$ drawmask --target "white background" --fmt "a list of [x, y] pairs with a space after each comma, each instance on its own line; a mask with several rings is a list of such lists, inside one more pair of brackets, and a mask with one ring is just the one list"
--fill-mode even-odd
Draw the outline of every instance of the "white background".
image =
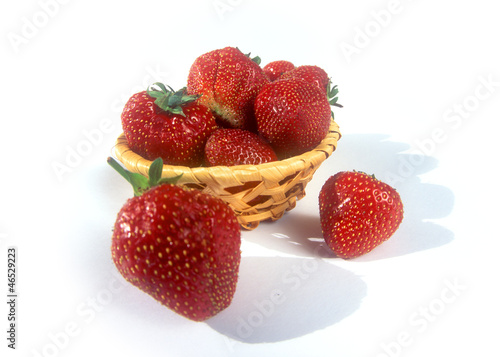
[[[17, 351], [7, 349], [7, 304], [0, 309], [1, 356], [355, 356], [391, 356], [498, 355], [499, 310], [498, 261], [498, 138], [496, 121], [500, 119], [500, 22], [492, 0], [456, 1], [447, 0], [307, 1], [238, 0], [168, 1], [28, 0], [2, 3], [0, 11], [2, 64], [0, 68], [1, 129], [0, 293], [7, 299], [6, 259], [8, 246], [18, 247]], [[200, 54], [230, 45], [262, 57], [263, 63], [286, 58], [297, 65], [312, 64], [322, 66], [339, 86], [343, 109], [335, 111], [343, 136], [335, 153], [320, 168], [307, 188], [307, 196], [279, 222], [262, 224], [253, 232], [243, 232], [241, 275], [233, 305], [205, 323], [190, 322], [168, 310], [118, 277], [109, 255], [111, 229], [118, 210], [133, 191], [105, 162], [120, 131], [120, 109], [131, 94], [160, 79], [176, 88], [184, 86], [191, 63]], [[368, 255], [348, 262], [329, 255], [321, 241], [317, 197], [324, 180], [338, 171], [354, 169], [373, 173], [397, 187], [405, 203], [405, 219], [395, 236]]]

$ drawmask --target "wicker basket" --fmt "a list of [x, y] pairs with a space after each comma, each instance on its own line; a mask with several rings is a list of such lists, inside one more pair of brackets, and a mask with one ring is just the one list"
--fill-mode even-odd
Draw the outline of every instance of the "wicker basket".
[[[285, 212], [295, 207], [296, 201], [305, 196], [305, 187], [321, 164], [333, 153], [341, 136], [336, 122], [332, 120], [328, 134], [316, 148], [301, 155], [284, 160], [257, 165], [243, 165], [228, 167], [221, 166], [192, 168], [181, 166], [164, 165], [162, 177], [170, 177], [182, 174], [178, 184], [198, 189], [222, 199], [234, 210], [242, 227], [249, 230], [255, 229], [261, 221], [268, 220], [275, 221], [282, 217]], [[130, 149], [123, 133], [118, 138], [113, 152], [117, 158], [128, 170], [146, 175], [152, 162], [143, 158]]]

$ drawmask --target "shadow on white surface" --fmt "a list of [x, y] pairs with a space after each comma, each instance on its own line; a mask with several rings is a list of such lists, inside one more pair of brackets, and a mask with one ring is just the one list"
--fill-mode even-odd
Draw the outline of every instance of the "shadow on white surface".
[[351, 272], [336, 266], [319, 258], [308, 259], [304, 258], [272, 257], [244, 257], [241, 262], [238, 286], [232, 303], [228, 308], [206, 322], [212, 328], [232, 339], [247, 343], [268, 343], [293, 339], [328, 327], [342, 320], [358, 309], [366, 292], [366, 285], [361, 279]]
[[399, 229], [393, 237], [372, 252], [357, 259], [361, 261], [376, 260], [400, 256], [438, 247], [450, 243], [454, 237], [454, 233], [446, 228], [431, 221], [448, 216], [453, 210], [455, 199], [454, 193], [448, 187], [424, 182], [420, 176], [439, 168], [439, 161], [434, 156], [438, 151], [430, 145], [424, 147], [417, 143], [412, 149], [409, 144], [387, 140], [390, 136], [378, 134], [363, 134], [361, 135], [345, 135], [337, 153], [340, 165], [374, 174], [380, 179], [396, 188], [402, 199], [404, 206], [404, 219]]
[[[274, 222], [264, 222], [256, 229], [268, 233], [262, 234], [252, 233], [245, 235], [245, 239], [270, 249], [298, 256], [308, 257], [315, 256], [319, 250], [326, 251], [322, 237], [317, 196], [322, 185], [329, 177], [339, 171], [352, 170], [364, 171], [394, 186], [401, 196], [404, 206], [404, 219], [399, 229], [393, 237], [366, 255], [356, 259], [360, 261], [377, 260], [400, 256], [438, 247], [450, 243], [454, 237], [453, 232], [431, 220], [447, 217], [452, 212], [454, 204], [454, 193], [447, 187], [423, 182], [419, 175], [429, 172], [438, 167], [438, 159], [424, 155], [418, 151], [411, 152], [408, 144], [388, 141], [386, 135], [346, 135], [342, 137], [339, 147], [332, 157], [320, 168], [307, 188], [307, 199], [314, 203], [314, 211], [309, 206], [303, 208], [301, 200], [297, 203], [297, 207], [279, 220], [279, 226]], [[311, 189], [313, 182], [316, 186]], [[332, 252], [330, 257], [335, 257]]]
[[[308, 187], [308, 194], [303, 203], [299, 201], [296, 208], [277, 222], [264, 222], [254, 231], [245, 233], [244, 239], [276, 252], [288, 253], [294, 257], [242, 257], [237, 290], [232, 303], [227, 309], [205, 323], [214, 330], [234, 340], [246, 343], [270, 343], [288, 340], [307, 335], [334, 325], [351, 315], [359, 308], [367, 290], [366, 283], [354, 273], [336, 266], [337, 257], [326, 248], [322, 235], [317, 204], [317, 195], [322, 184], [330, 176], [339, 171], [354, 169], [371, 173], [394, 186], [402, 196], [405, 209], [405, 219], [394, 237], [370, 253], [355, 260], [361, 262], [386, 259], [438, 247], [453, 241], [453, 232], [431, 221], [450, 215], [454, 204], [454, 194], [449, 188], [423, 182], [419, 176], [438, 167], [436, 158], [408, 152], [409, 145], [388, 141], [385, 135], [344, 135], [336, 153], [318, 171]], [[97, 203], [109, 210], [106, 230], [109, 234], [115, 213], [131, 194], [126, 182], [115, 184], [121, 179], [107, 167], [99, 178], [103, 183]], [[99, 266], [109, 268], [111, 262], [107, 261]], [[99, 245], [108, 253], [107, 242]]]

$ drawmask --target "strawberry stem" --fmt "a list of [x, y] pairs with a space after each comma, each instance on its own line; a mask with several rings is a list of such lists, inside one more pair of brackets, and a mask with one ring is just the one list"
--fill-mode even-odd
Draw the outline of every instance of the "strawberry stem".
[[[172, 87], [168, 86], [168, 88], [162, 83], [156, 82], [147, 89], [147, 94], [153, 98], [155, 98], [155, 104], [161, 109], [166, 112], [180, 115], [185, 117], [186, 116], [183, 111], [183, 106], [198, 99], [201, 95], [186, 95], [186, 87], [184, 87], [178, 91], [175, 91]], [[154, 87], [159, 87], [159, 91], [157, 88]]]
[[161, 158], [154, 160], [149, 169], [148, 175], [150, 179], [138, 173], [133, 173], [127, 170], [119, 163], [114, 159], [108, 156], [107, 162], [112, 167], [133, 186], [134, 196], [141, 196], [145, 192], [151, 188], [163, 184], [175, 184], [182, 175], [183, 174], [170, 178], [162, 178], [163, 162]]

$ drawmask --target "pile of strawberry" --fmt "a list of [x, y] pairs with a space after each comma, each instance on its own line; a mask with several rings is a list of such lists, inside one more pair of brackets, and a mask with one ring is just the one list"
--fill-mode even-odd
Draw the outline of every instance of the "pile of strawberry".
[[131, 149], [143, 157], [152, 161], [161, 157], [165, 164], [193, 167], [202, 166], [230, 166], [244, 164], [254, 165], [292, 157], [311, 150], [325, 138], [332, 119], [331, 105], [341, 107], [337, 102], [337, 87], [332, 85], [327, 73], [317, 66], [295, 66], [289, 61], [274, 61], [261, 68], [259, 57], [252, 59], [249, 54], [242, 53], [238, 48], [227, 47], [206, 53], [198, 57], [191, 66], [187, 80], [187, 86], [178, 91], [161, 83], [155, 83], [145, 91], [133, 95], [126, 104], [121, 117], [124, 134]]
[[[161, 177], [164, 162], [179, 165], [221, 165], [256, 164], [296, 155], [317, 145], [326, 134], [332, 115], [330, 105], [336, 105], [336, 87], [332, 88], [325, 72], [316, 66], [297, 67], [286, 61], [273, 62], [261, 69], [258, 64], [235, 48], [230, 47], [203, 55], [196, 60], [190, 71], [187, 88], [177, 92], [159, 83], [146, 91], [134, 95], [126, 105], [122, 118], [124, 130], [131, 148], [153, 162], [147, 177], [126, 170], [111, 157], [108, 161], [133, 187], [135, 196], [126, 202], [118, 214], [114, 225], [111, 248], [113, 262], [126, 280], [178, 314], [195, 321], [204, 321], [230, 306], [236, 288], [241, 258], [241, 231], [234, 211], [220, 199], [190, 188], [174, 185], [177, 178], [165, 179]], [[403, 219], [403, 204], [395, 189], [371, 176], [361, 172], [351, 171], [334, 174], [324, 183], [319, 196], [319, 211], [322, 231], [326, 244], [337, 256], [345, 259], [356, 258], [369, 252], [393, 236]]]

